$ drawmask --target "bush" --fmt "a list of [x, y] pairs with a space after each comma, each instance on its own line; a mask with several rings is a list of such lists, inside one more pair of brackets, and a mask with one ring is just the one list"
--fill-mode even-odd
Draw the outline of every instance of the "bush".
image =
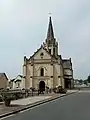
[[12, 99], [12, 97], [4, 95], [3, 98], [5, 105], [6, 106], [10, 106], [10, 103]]
[[58, 86], [58, 87], [53, 89], [54, 92], [57, 93], [62, 93], [64, 94], [68, 91], [64, 89], [63, 90], [62, 86]]
[[58, 93], [62, 93], [66, 94], [67, 90], [62, 88], [62, 86], [58, 86], [57, 90], [58, 88]]
[[10, 103], [12, 99], [12, 95], [6, 91], [7, 92], [3, 92], [2, 94], [2, 98], [5, 104], [5, 106], [10, 106]]
[[4, 102], [5, 102], [5, 106], [10, 106], [11, 100], [11, 98], [6, 98]]
[[30, 90], [32, 91], [36, 91], [34, 90], [36, 89], [31, 87]]
[[13, 96], [14, 99], [17, 100], [23, 98], [23, 95], [20, 93], [14, 93]]
[[57, 92], [57, 88], [53, 88], [53, 92], [56, 93]]

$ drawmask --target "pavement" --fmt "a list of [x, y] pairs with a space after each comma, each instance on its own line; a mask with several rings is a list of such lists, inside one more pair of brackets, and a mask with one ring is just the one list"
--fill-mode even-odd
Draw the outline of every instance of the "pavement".
[[5, 106], [2, 102], [0, 105], [0, 118], [8, 116], [12, 114], [15, 114], [26, 109], [31, 108], [44, 103], [51, 101], [60, 97], [61, 97], [71, 94], [75, 92], [77, 92], [77, 90], [68, 90], [67, 94], [60, 94], [62, 95], [58, 94], [53, 94], [45, 95], [35, 96], [31, 97], [18, 100], [13, 101], [11, 102], [11, 106], [9, 107], [5, 107]]
[[24, 99], [16, 100], [11, 102], [12, 105], [26, 105], [34, 103], [39, 101], [43, 101], [42, 100], [50, 98], [52, 96], [35, 96], [33, 97], [26, 98]]

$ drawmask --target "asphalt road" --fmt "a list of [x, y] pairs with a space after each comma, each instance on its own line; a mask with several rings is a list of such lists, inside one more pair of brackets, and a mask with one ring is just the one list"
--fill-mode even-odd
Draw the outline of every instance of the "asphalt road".
[[4, 119], [7, 120], [90, 120], [90, 92], [79, 92], [81, 93], [77, 93], [67, 96], [64, 97], [56, 100], [56, 101], [51, 102], [40, 106], [32, 109], [25, 112], [16, 114], [16, 115], [9, 118]]

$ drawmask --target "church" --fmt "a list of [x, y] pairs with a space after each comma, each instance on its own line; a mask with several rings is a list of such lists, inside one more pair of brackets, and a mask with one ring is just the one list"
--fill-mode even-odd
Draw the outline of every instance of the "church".
[[61, 55], [58, 54], [58, 42], [54, 36], [54, 34], [52, 22], [51, 16], [50, 15], [49, 20], [47, 35], [45, 41], [41, 44], [40, 48], [35, 52], [34, 53], [30, 58], [26, 58], [28, 57], [24, 56], [23, 72], [23, 75], [25, 79], [24, 82], [24, 86], [26, 89], [30, 89], [31, 87], [36, 89], [37, 90], [41, 88], [43, 88], [45, 90], [46, 87], [50, 87], [48, 88], [52, 89], [58, 86], [62, 86], [64, 88], [72, 88], [73, 86], [73, 72], [71, 58], [67, 59], [63, 59]]

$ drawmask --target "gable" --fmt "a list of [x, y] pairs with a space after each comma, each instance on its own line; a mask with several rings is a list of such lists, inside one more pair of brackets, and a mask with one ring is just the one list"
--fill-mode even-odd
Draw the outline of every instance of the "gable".
[[18, 75], [14, 80], [14, 82], [18, 80], [22, 80], [21, 76]]
[[47, 50], [45, 50], [42, 46], [33, 56], [34, 59], [51, 59], [51, 55], [49, 54]]

